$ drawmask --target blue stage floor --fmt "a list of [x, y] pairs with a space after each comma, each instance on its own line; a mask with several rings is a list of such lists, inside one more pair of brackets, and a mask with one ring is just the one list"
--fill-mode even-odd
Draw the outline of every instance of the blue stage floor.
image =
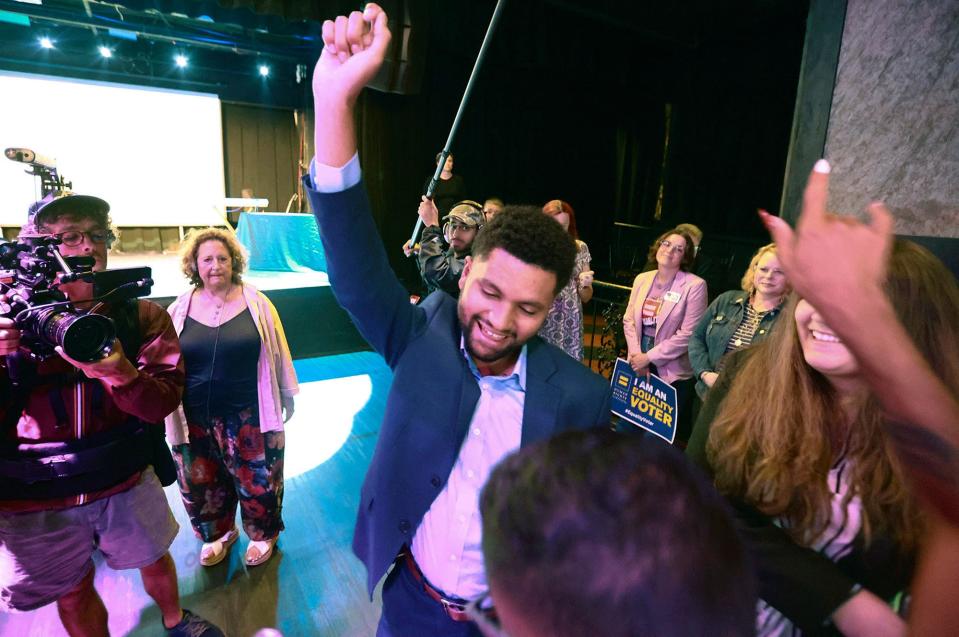
[[[377, 354], [364, 352], [295, 361], [301, 388], [292, 420], [287, 424], [284, 517], [286, 530], [281, 534], [277, 554], [264, 566], [248, 569], [241, 560], [248, 540], [243, 534], [226, 561], [209, 569], [198, 565], [200, 542], [194, 536], [175, 485], [167, 488], [167, 496], [181, 529], [170, 550], [177, 565], [182, 605], [218, 623], [230, 637], [250, 637], [259, 627], [276, 627], [286, 636], [373, 636], [379, 613], [378, 602], [372, 604], [366, 595], [364, 568], [349, 550], [360, 486], [373, 453], [392, 373]], [[161, 636], [159, 611], [143, 589], [138, 571], [113, 572], [98, 557], [96, 583], [109, 612], [111, 636], [132, 635], [143, 637]], [[42, 637], [65, 635], [53, 604], [28, 614], [0, 615], [0, 635]]]

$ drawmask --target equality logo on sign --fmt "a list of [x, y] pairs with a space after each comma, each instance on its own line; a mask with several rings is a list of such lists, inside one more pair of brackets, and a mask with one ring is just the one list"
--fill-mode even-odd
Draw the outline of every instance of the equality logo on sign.
[[616, 415], [672, 443], [675, 438], [678, 415], [676, 389], [655, 374], [637, 375], [627, 362], [620, 358], [616, 363], [611, 379], [612, 393], [611, 411]]

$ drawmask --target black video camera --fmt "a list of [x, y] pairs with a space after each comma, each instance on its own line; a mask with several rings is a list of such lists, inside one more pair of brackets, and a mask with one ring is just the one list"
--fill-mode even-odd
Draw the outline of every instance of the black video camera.
[[152, 281], [148, 267], [92, 273], [93, 257], [63, 257], [56, 248], [60, 241], [56, 236], [27, 235], [14, 242], [0, 242], [0, 291], [5, 299], [0, 304], [0, 315], [12, 319], [21, 333], [22, 343], [35, 358], [42, 360], [55, 355], [54, 348], [59, 345], [68, 356], [82, 362], [94, 361], [109, 355], [115, 336], [114, 323], [106, 316], [78, 311], [59, 288], [61, 284], [81, 280], [94, 282], [95, 294], [99, 293], [105, 276], [114, 287], [103, 297], [129, 299], [149, 294]]

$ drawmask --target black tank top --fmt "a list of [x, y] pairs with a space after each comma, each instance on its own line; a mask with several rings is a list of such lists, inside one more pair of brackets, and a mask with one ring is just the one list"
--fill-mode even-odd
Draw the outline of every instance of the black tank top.
[[260, 338], [251, 314], [248, 308], [236, 316], [218, 327], [211, 327], [187, 317], [179, 339], [186, 369], [186, 380], [183, 402], [185, 410], [202, 417], [235, 413], [244, 408], [257, 405], [258, 362], [260, 351]]

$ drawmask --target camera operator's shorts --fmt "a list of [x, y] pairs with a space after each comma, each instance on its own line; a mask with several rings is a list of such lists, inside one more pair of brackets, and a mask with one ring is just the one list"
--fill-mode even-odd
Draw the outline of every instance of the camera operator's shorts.
[[154, 563], [166, 553], [180, 528], [173, 516], [161, 485], [152, 468], [148, 467], [142, 473], [139, 482], [128, 490], [87, 504], [59, 510], [18, 513], [0, 513], [0, 611], [31, 611], [55, 601], [73, 589], [93, 568], [92, 555], [99, 548], [110, 568], [117, 570], [140, 568]]

